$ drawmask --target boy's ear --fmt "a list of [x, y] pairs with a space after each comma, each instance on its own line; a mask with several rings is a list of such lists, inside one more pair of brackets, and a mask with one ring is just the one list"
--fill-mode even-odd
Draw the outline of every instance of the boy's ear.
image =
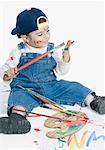
[[21, 35], [21, 37], [25, 43], [28, 43], [29, 42], [28, 37], [27, 35]]

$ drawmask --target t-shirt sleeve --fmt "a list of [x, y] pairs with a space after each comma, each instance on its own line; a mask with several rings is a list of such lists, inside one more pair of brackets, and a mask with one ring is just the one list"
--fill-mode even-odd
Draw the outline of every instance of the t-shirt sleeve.
[[13, 49], [9, 55], [8, 59], [6, 61], [2, 67], [0, 69], [0, 76], [3, 80], [3, 77], [5, 73], [5, 71], [6, 71], [11, 68], [16, 68], [19, 62], [19, 61], [21, 54], [20, 49], [19, 51], [16, 47], [16, 49]]

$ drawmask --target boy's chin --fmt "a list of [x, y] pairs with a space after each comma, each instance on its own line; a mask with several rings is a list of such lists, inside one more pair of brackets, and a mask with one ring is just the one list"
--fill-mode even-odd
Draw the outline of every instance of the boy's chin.
[[41, 45], [36, 48], [42, 48], [47, 46], [49, 44], [47, 43], [42, 45]]

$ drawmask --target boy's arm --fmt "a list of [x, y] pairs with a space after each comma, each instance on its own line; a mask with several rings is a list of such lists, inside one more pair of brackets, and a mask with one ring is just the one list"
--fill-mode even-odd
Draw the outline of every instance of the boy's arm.
[[54, 52], [53, 57], [55, 60], [57, 64], [56, 68], [55, 69], [56, 72], [61, 75], [67, 74], [69, 72], [70, 64], [70, 60], [69, 62], [65, 62], [59, 57], [57, 52]]
[[62, 59], [60, 59], [57, 52], [55, 50], [55, 53], [53, 55], [54, 59], [56, 60], [57, 64], [55, 71], [59, 74], [63, 75], [69, 72], [70, 65], [70, 61], [71, 59], [69, 50], [71, 45], [75, 42], [74, 41], [68, 40], [68, 41], [65, 47], [62, 51]]
[[[19, 62], [19, 59], [21, 54], [20, 52], [18, 49], [14, 49], [14, 50], [12, 50], [12, 52], [10, 53], [9, 58], [6, 60], [5, 64], [0, 68], [0, 76], [2, 79], [4, 79], [4, 76], [8, 70], [12, 69], [12, 68], [16, 68]], [[11, 74], [9, 73], [9, 74]], [[10, 71], [9, 72], [10, 72]], [[7, 73], [8, 74], [8, 73]]]
[[66, 45], [64, 49], [63, 48], [62, 59], [64, 62], [70, 62], [70, 57], [71, 59], [70, 55], [70, 51], [69, 50], [71, 46], [74, 42], [75, 41], [68, 40]]

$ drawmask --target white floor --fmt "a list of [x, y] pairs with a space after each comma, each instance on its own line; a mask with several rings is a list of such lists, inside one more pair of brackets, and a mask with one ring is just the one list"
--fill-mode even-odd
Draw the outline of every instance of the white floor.
[[[74, 110], [72, 109], [77, 110], [85, 112], [90, 119], [94, 121], [92, 123], [88, 123], [78, 132], [74, 135], [72, 136], [71, 141], [69, 136], [65, 138], [58, 140], [60, 139], [51, 139], [47, 137], [46, 136], [46, 132], [51, 130], [52, 129], [45, 128], [44, 125], [45, 117], [37, 117], [27, 118], [30, 120], [32, 127], [31, 131], [29, 133], [22, 135], [6, 135], [0, 134], [0, 150], [100, 150], [105, 150], [105, 128], [104, 130], [105, 124], [105, 115], [100, 115], [85, 107], [86, 108], [81, 108], [80, 106], [76, 105], [74, 107], [66, 106], [69, 109]], [[0, 116], [6, 116], [7, 98], [8, 100], [9, 91], [8, 93], [9, 88], [6, 86], [2, 84], [0, 84]], [[39, 107], [32, 112], [37, 112], [49, 115], [51, 115], [55, 113], [55, 111]], [[37, 131], [34, 129], [39, 129], [39, 131]]]

